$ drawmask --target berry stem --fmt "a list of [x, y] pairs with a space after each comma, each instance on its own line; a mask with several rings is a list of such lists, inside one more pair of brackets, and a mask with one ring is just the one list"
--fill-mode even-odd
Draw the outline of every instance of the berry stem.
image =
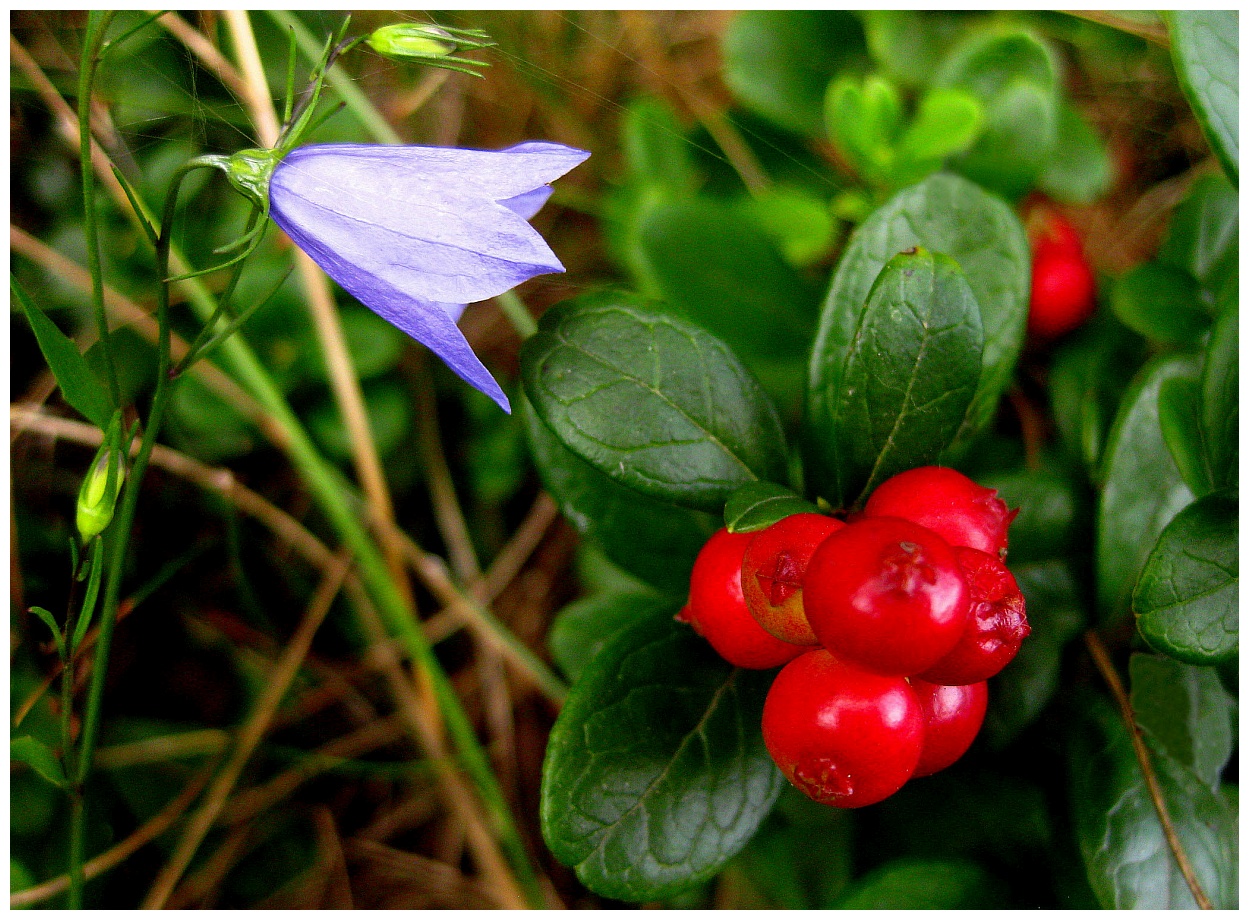
[[1198, 906], [1204, 910], [1212, 910], [1213, 906], [1201, 886], [1173, 825], [1145, 744], [1131, 707], [1130, 701], [1122, 682], [1111, 661], [1105, 645], [1095, 631], [1089, 630], [1084, 635], [1085, 643], [1101, 675], [1107, 684], [1117, 704], [1132, 741], [1134, 751], [1144, 777], [1149, 794], [1158, 816], [1170, 850]]

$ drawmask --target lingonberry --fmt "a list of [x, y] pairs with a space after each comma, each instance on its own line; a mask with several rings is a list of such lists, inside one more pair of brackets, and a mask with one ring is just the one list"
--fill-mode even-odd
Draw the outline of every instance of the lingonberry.
[[689, 601], [677, 618], [687, 622], [727, 661], [739, 667], [755, 669], [771, 668], [789, 661], [804, 651], [803, 647], [784, 642], [765, 632], [750, 614], [742, 594], [741, 577], [743, 557], [753, 535], [748, 533], [734, 534], [720, 528], [704, 546], [697, 557], [692, 571]]
[[1096, 280], [1092, 269], [1086, 259], [1078, 232], [1059, 214], [1049, 210], [1036, 214], [1033, 221], [1032, 244], [1033, 251], [1031, 296], [1027, 327], [1030, 337], [1040, 342], [1053, 340], [1082, 325], [1094, 312], [1096, 305]]
[[824, 649], [811, 649], [784, 667], [775, 680], [765, 700], [761, 730], [768, 751], [786, 778], [806, 795], [819, 803], [853, 809], [878, 802], [897, 791], [913, 774], [923, 746], [923, 714], [917, 697], [905, 678], [874, 674], [838, 659]]
[[963, 474], [948, 467], [926, 466], [912, 469], [893, 476], [873, 491], [863, 509], [867, 518], [884, 516], [902, 518], [921, 525], [937, 533], [952, 546], [964, 546], [999, 555], [1007, 548], [1009, 526], [1018, 511], [1010, 511], [994, 490], [979, 485]]
[[835, 532], [822, 543], [811, 559], [804, 582], [804, 606], [809, 622], [821, 644], [833, 654], [855, 664], [883, 674], [909, 676], [925, 671], [953, 649], [965, 629], [969, 606], [969, 592], [952, 548], [936, 533], [910, 521], [887, 517], [864, 518]]
[[822, 514], [801, 513], [788, 516], [755, 534], [747, 547], [742, 567], [743, 594], [750, 612], [765, 631], [784, 641], [801, 645], [817, 645], [818, 641], [808, 622], [804, 611], [802, 581], [810, 558], [826, 537], [845, 526], [842, 521]]
[[953, 764], [968, 750], [980, 730], [987, 709], [988, 689], [986, 681], [956, 687], [940, 685], [912, 677], [909, 682], [923, 712], [924, 734], [922, 749], [918, 764], [913, 775], [917, 777], [928, 776]]
[[995, 675], [1015, 657], [1023, 640], [1030, 632], [1025, 613], [1025, 601], [1015, 579], [998, 557], [972, 549], [960, 547], [954, 551], [970, 592], [970, 613], [964, 633], [951, 652], [919, 676], [923, 680], [946, 685], [974, 684]]

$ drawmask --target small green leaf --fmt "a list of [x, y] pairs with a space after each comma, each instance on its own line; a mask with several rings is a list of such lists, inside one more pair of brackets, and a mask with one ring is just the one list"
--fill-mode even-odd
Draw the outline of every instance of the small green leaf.
[[888, 180], [892, 166], [894, 146], [902, 127], [902, 102], [896, 86], [877, 74], [870, 74], [862, 80], [849, 76], [842, 76], [831, 84], [826, 105], [829, 137], [863, 177], [873, 184], [881, 184]]
[[981, 866], [968, 860], [931, 860], [903, 859], [889, 863], [875, 870], [859, 881], [837, 907], [843, 910], [965, 910], [1002, 908], [1005, 894], [1004, 886]]
[[661, 189], [666, 193], [677, 197], [695, 192], [699, 179], [691, 154], [691, 148], [675, 112], [660, 99], [646, 97], [631, 104], [625, 109], [621, 127], [623, 149], [631, 176], [635, 180]]
[[22, 290], [11, 276], [11, 292], [26, 314], [44, 357], [58, 384], [67, 403], [102, 430], [107, 428], [115, 409], [107, 389], [91, 369], [84, 356], [70, 338], [64, 334]]
[[1194, 359], [1179, 355], [1155, 359], [1142, 370], [1125, 396], [1107, 443], [1105, 477], [1097, 518], [1096, 574], [1099, 617], [1101, 624], [1113, 623], [1128, 612], [1130, 595], [1151, 548], [1170, 520], [1193, 500], [1193, 495], [1181, 476], [1164, 441], [1159, 420], [1159, 392], [1166, 379], [1194, 374]]
[[643, 620], [657, 615], [672, 618], [678, 611], [671, 601], [653, 593], [635, 592], [600, 592], [571, 603], [557, 613], [548, 634], [548, 644], [555, 663], [574, 682], [603, 647], [624, 630]]
[[746, 844], [770, 810], [785, 782], [764, 748], [758, 725], [771, 673], [745, 671], [728, 666], [688, 627], [661, 618], [633, 626], [610, 642], [585, 669], [553, 727], [544, 764], [540, 812], [543, 836], [558, 860], [574, 868], [582, 883], [602, 896], [637, 902], [665, 897], [711, 877]]
[[1180, 83], [1210, 144], [1232, 181], [1238, 183], [1239, 60], [1238, 55], [1239, 14], [1236, 9], [1224, 10], [1176, 10], [1167, 14], [1173, 58]]
[[949, 45], [964, 32], [968, 14], [928, 10], [895, 10], [867, 10], [861, 12], [869, 48], [874, 59], [891, 77], [907, 85], [922, 86], [929, 82]]
[[[828, 200], [798, 188], [774, 186], [740, 203], [739, 207], [745, 210], [753, 223], [769, 237], [790, 265], [804, 267], [819, 261], [827, 252], [833, 241], [833, 220]], [[813, 298], [808, 312], [804, 307], [804, 315], [810, 315], [812, 326], [818, 298]], [[810, 325], [805, 339], [810, 339]]]
[[1207, 448], [1214, 485], [1222, 488], [1238, 484], [1239, 464], [1239, 389], [1238, 302], [1234, 296], [1218, 316], [1208, 344], [1201, 376], [1201, 423]]
[[521, 358], [525, 391], [539, 416], [568, 448], [615, 481], [657, 499], [719, 514], [728, 495], [741, 484], [758, 479], [774, 481], [784, 478], [787, 465], [784, 437], [777, 412], [763, 391], [725, 344], [696, 326], [657, 311], [629, 294], [606, 294], [569, 300], [544, 313], [538, 332], [525, 343]]
[[683, 597], [688, 592], [689, 576], [698, 553], [720, 524], [715, 516], [662, 502], [617, 483], [569, 451], [536, 415], [526, 398], [518, 402], [532, 454], [544, 485], [560, 505], [561, 511], [580, 533], [598, 545], [613, 563], [665, 594]]
[[1213, 789], [1219, 789], [1221, 775], [1232, 754], [1235, 743], [1235, 701], [1227, 692], [1213, 669], [1192, 666], [1159, 656], [1136, 653], [1130, 660], [1131, 705], [1138, 724], [1149, 732], [1168, 756], [1190, 769]]
[[1113, 287], [1110, 300], [1112, 309], [1125, 325], [1154, 342], [1180, 346], [1196, 344], [1209, 326], [1210, 320], [1204, 309], [1196, 280], [1186, 271], [1161, 262], [1148, 262], [1134, 268], [1117, 280]]
[[11, 759], [25, 763], [44, 779], [55, 786], [64, 787], [67, 781], [60, 759], [46, 744], [30, 736], [22, 736], [11, 740], [10, 753]]
[[65, 638], [59, 625], [51, 613], [43, 607], [33, 606], [28, 609], [46, 625], [51, 633], [57, 649], [59, 658], [63, 664], [68, 660]]
[[[1171, 852], [1125, 727], [1102, 698], [1081, 697], [1068, 722], [1077, 728], [1065, 745], [1070, 773], [1075, 831], [1091, 885], [1103, 909], [1196, 909], [1196, 902]], [[1216, 909], [1235, 909], [1238, 900], [1237, 815], [1225, 800], [1213, 792], [1198, 776], [1162, 752], [1151, 748], [1150, 759], [1174, 828], [1201, 887]]]
[[746, 484], [732, 493], [725, 505], [724, 518], [726, 528], [732, 533], [752, 532], [763, 529], [790, 515], [802, 513], [818, 513], [819, 509], [787, 488], [773, 483], [757, 482]]
[[784, 128], [813, 137], [824, 136], [824, 102], [826, 90], [834, 75], [850, 65], [861, 63], [866, 56], [862, 27], [852, 12], [829, 10], [753, 10], [735, 14], [723, 39], [724, 75], [729, 88], [746, 106]]
[[914, 118], [898, 144], [899, 170], [910, 169], [910, 174], [901, 171], [894, 180], [901, 185], [923, 177], [914, 173], [928, 163], [937, 169], [946, 157], [962, 152], [975, 142], [984, 124], [984, 110], [979, 100], [973, 95], [961, 89], [936, 87], [930, 90], [922, 98]]
[[1204, 440], [1201, 424], [1200, 387], [1196, 379], [1185, 377], [1173, 377], [1163, 383], [1159, 393], [1159, 421], [1164, 440], [1183, 481], [1198, 498], [1213, 491], [1208, 453]]
[[1070, 103], [1060, 99], [1058, 110], [1057, 140], [1054, 151], [1037, 180], [1038, 187], [1054, 199], [1075, 204], [1091, 204], [1109, 190], [1115, 177], [1111, 157], [1104, 143], [1091, 126]]
[[1210, 494], [1185, 508], [1167, 525], [1150, 554], [1132, 597], [1141, 635], [1157, 650], [1190, 664], [1205, 665], [1226, 661], [1238, 654], [1238, 500], [1233, 490]]
[[870, 289], [887, 262], [901, 252], [917, 246], [949, 256], [962, 268], [980, 311], [984, 338], [982, 366], [978, 387], [959, 434], [959, 444], [965, 444], [993, 418], [1000, 396], [1011, 380], [1024, 333], [1031, 273], [1031, 260], [1022, 225], [1006, 203], [958, 176], [938, 174], [898, 193], [875, 212], [854, 233], [837, 268], [823, 310], [810, 361], [804, 445], [808, 483], [813, 490], [832, 492], [837, 483], [838, 449], [832, 441], [836, 427], [833, 411], [844, 394], [843, 376]]

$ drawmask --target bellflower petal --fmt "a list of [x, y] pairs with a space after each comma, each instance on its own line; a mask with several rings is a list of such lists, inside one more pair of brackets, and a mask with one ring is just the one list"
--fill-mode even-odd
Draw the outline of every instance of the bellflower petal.
[[467, 303], [491, 298], [538, 274], [565, 270], [540, 235], [527, 223], [551, 194], [549, 183], [587, 158], [589, 153], [549, 142], [530, 142], [497, 152], [408, 146], [316, 145], [293, 149], [274, 170], [269, 184], [270, 214], [291, 239], [347, 291], [384, 318], [435, 351], [453, 371], [508, 410], [507, 399], [454, 325]]

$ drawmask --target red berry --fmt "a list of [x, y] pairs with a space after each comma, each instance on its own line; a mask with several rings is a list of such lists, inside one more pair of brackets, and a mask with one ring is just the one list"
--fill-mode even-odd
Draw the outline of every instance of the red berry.
[[946, 685], [974, 684], [997, 674], [1015, 657], [1023, 640], [1030, 632], [1025, 613], [1025, 601], [1015, 579], [998, 557], [972, 549], [959, 547], [954, 551], [970, 592], [970, 614], [965, 631], [954, 649], [931, 668], [919, 675], [923, 680]]
[[781, 670], [765, 699], [761, 731], [768, 751], [786, 778], [806, 795], [819, 803], [853, 809], [878, 802], [900, 789], [915, 771], [923, 744], [923, 715], [918, 700], [905, 678], [877, 675], [844, 662], [822, 649], [808, 651]]
[[924, 739], [919, 762], [914, 773], [915, 777], [927, 776], [944, 769], [958, 760], [972, 744], [981, 727], [986, 713], [988, 698], [987, 681], [961, 686], [946, 686], [935, 684], [916, 678], [911, 678], [910, 683], [923, 711], [924, 723]]
[[739, 667], [755, 669], [771, 668], [789, 661], [804, 651], [802, 647], [783, 642], [764, 631], [749, 613], [742, 593], [741, 578], [743, 557], [753, 534], [733, 534], [721, 528], [700, 551], [692, 570], [689, 602], [678, 618], [689, 623], [728, 662]]
[[908, 676], [924, 671], [953, 650], [964, 630], [968, 614], [969, 593], [952, 548], [936, 533], [912, 522], [894, 517], [864, 518], [833, 533], [819, 547], [810, 561], [804, 582], [805, 608], [810, 625], [823, 646], [834, 654], [857, 665], [884, 674]]
[[1056, 213], [1048, 211], [1039, 223], [1039, 230], [1034, 234], [1031, 297], [1027, 328], [1033, 338], [1040, 341], [1052, 340], [1082, 325], [1094, 312], [1096, 305], [1096, 281], [1093, 271], [1084, 254], [1078, 233], [1068, 222]]
[[948, 467], [924, 466], [900, 473], [883, 482], [869, 497], [864, 510], [867, 518], [886, 516], [900, 518], [917, 523], [937, 533], [952, 546], [964, 546], [995, 554], [1003, 552], [1007, 546], [1009, 526], [1018, 511], [1010, 511], [994, 490], [982, 487], [961, 473]]
[[758, 623], [771, 635], [790, 643], [813, 646], [819, 643], [806, 618], [803, 602], [802, 581], [810, 558], [826, 537], [845, 526], [842, 521], [821, 514], [802, 513], [788, 516], [754, 535], [747, 548], [742, 567], [742, 587], [747, 606]]

